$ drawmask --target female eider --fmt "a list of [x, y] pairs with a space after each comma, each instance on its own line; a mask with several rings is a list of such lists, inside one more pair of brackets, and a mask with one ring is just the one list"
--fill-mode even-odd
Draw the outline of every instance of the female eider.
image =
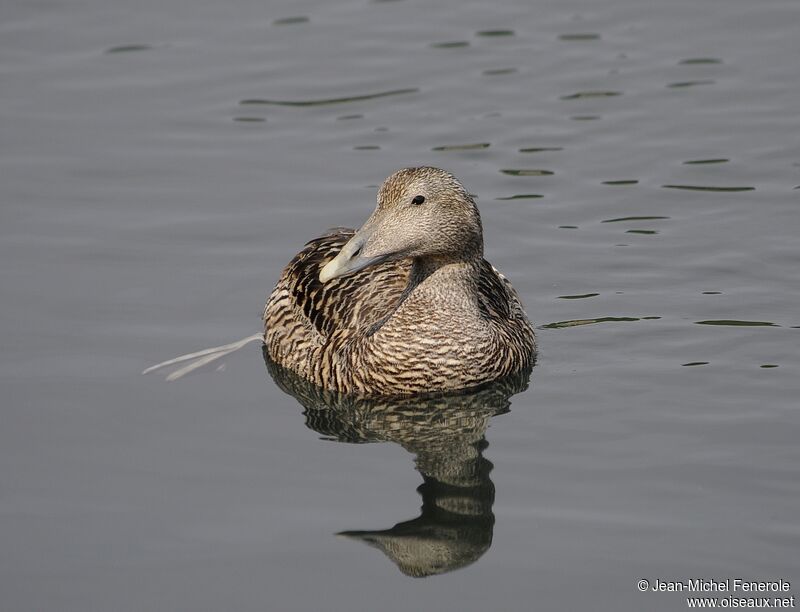
[[385, 180], [378, 193], [376, 209], [359, 231], [339, 227], [308, 243], [285, 268], [264, 309], [264, 343], [270, 359], [321, 387], [342, 393], [372, 396], [454, 391], [478, 386], [530, 367], [535, 357], [535, 336], [517, 295], [509, 281], [484, 259], [481, 217], [471, 196], [454, 176], [433, 166], [402, 169]]

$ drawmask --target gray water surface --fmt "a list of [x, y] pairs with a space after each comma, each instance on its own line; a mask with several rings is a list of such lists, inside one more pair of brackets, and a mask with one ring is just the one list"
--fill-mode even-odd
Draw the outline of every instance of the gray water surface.
[[[0, 375], [0, 609], [7, 610], [664, 610], [686, 610], [685, 593], [639, 593], [637, 580], [784, 579], [800, 586], [800, 357], [800, 4], [795, 0], [629, 0], [501, 2], [179, 0], [36, 2], [8, 0], [0, 11], [0, 282], [2, 289]], [[477, 197], [485, 227], [486, 257], [512, 280], [538, 329], [541, 357], [526, 386], [456, 405], [348, 406], [287, 394], [268, 373], [256, 343], [212, 367], [174, 383], [138, 373], [155, 362], [258, 332], [263, 301], [291, 256], [328, 226], [357, 226], [370, 214], [379, 182], [401, 166], [438, 165], [454, 172]]]

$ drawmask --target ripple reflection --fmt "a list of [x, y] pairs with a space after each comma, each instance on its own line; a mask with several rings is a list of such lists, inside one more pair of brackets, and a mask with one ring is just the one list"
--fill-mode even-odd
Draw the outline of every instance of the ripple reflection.
[[517, 194], [509, 196], [496, 198], [496, 200], [501, 201], [506, 201], [528, 199], [539, 199], [544, 197], [543, 194], [534, 194]]
[[528, 147], [524, 148], [520, 148], [518, 152], [525, 153], [530, 153], [551, 152], [562, 151], [564, 147]]
[[598, 90], [596, 91], [582, 91], [567, 95], [563, 95], [560, 99], [565, 100], [586, 99], [593, 98], [614, 97], [621, 96], [623, 92], [615, 91], [602, 91]]
[[499, 69], [487, 69], [482, 71], [483, 75], [493, 76], [500, 75], [512, 74], [517, 72], [517, 68], [501, 68]]
[[570, 320], [551, 323], [540, 326], [539, 329], [557, 329], [574, 327], [609, 322], [633, 322], [645, 320], [657, 320], [662, 317], [656, 316], [646, 316], [644, 317], [603, 317], [591, 319]]
[[763, 321], [733, 320], [704, 320], [702, 321], [696, 321], [695, 324], [701, 325], [724, 326], [734, 326], [738, 327], [743, 326], [759, 326], [780, 327], [776, 323]]
[[446, 42], [432, 43], [430, 46], [433, 48], [445, 49], [454, 48], [461, 48], [470, 46], [468, 41], [448, 41]]
[[498, 29], [496, 30], [484, 30], [476, 32], [476, 36], [485, 37], [506, 37], [514, 35], [514, 31], [505, 29]]
[[129, 45], [125, 45], [117, 46], [106, 49], [105, 53], [109, 54], [136, 52], [151, 50], [154, 48], [152, 45], [142, 44], [131, 44]]
[[749, 186], [710, 186], [696, 185], [674, 184], [666, 184], [661, 187], [669, 189], [675, 189], [697, 191], [720, 192], [739, 192], [755, 190], [755, 187]]
[[554, 172], [549, 170], [541, 169], [502, 169], [499, 171], [506, 175], [515, 176], [549, 176], [554, 174]]
[[490, 143], [468, 143], [466, 144], [434, 146], [431, 151], [443, 152], [450, 151], [459, 151], [480, 150], [485, 149], [490, 147]]
[[303, 407], [307, 427], [323, 435], [326, 440], [354, 444], [388, 442], [397, 443], [414, 456], [414, 464], [424, 480], [417, 490], [422, 497], [421, 516], [381, 530], [347, 530], [337, 534], [369, 545], [383, 552], [404, 574], [415, 577], [436, 575], [465, 567], [477, 561], [491, 546], [495, 519], [492, 509], [495, 497], [495, 488], [490, 476], [494, 465], [482, 455], [488, 444], [484, 436], [491, 418], [509, 411], [511, 396], [527, 389], [530, 370], [470, 393], [446, 396], [385, 398], [366, 399], [338, 394], [313, 385], [275, 364], [264, 351], [266, 369], [281, 389], [298, 400]]
[[693, 165], [716, 164], [726, 163], [731, 160], [727, 158], [712, 158], [708, 159], [704, 159], [688, 160], [683, 162], [684, 165]]
[[595, 33], [567, 33], [559, 35], [559, 39], [565, 41], [591, 41], [598, 40], [601, 38], [599, 34]]
[[661, 220], [670, 219], [666, 216], [627, 216], [629, 217], [624, 217], [602, 220], [601, 223], [614, 223], [618, 222], [639, 221]]
[[289, 17], [277, 19], [273, 21], [273, 25], [292, 25], [306, 23], [310, 22], [308, 16], [292, 16], [294, 17]]
[[418, 88], [405, 88], [393, 90], [345, 97], [301, 100], [251, 99], [240, 100], [239, 104], [244, 106], [251, 105], [271, 105], [297, 107], [319, 106], [340, 104], [368, 100], [419, 92]]
[[721, 64], [722, 60], [715, 58], [688, 58], [680, 61], [679, 64], [684, 65], [689, 65], [712, 64]]
[[696, 80], [677, 82], [671, 83], [666, 86], [669, 88], [685, 88], [703, 85], [710, 85], [715, 83], [715, 80], [706, 79], [704, 80]]

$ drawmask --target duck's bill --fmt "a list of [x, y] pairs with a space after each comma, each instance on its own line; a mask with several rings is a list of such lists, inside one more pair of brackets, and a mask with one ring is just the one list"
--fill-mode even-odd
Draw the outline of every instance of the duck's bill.
[[370, 266], [375, 265], [387, 259], [388, 255], [366, 256], [361, 254], [372, 232], [362, 229], [357, 232], [344, 246], [337, 256], [329, 262], [320, 270], [319, 277], [320, 282], [325, 283], [332, 279], [351, 274]]
[[320, 270], [319, 277], [320, 282], [325, 283], [333, 279], [354, 273], [370, 266], [378, 264], [387, 259], [387, 256], [367, 257], [363, 257], [357, 256], [349, 259], [342, 257], [340, 253]]

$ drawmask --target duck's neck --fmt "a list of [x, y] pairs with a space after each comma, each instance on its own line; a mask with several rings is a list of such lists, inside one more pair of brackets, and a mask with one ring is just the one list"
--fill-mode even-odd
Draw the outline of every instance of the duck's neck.
[[364, 337], [370, 338], [389, 322], [390, 326], [398, 321], [401, 329], [411, 322], [416, 323], [421, 314], [427, 318], [446, 317], [449, 322], [468, 320], [475, 311], [476, 302], [479, 298], [477, 282], [483, 257], [464, 259], [414, 258], [408, 283], [402, 295], [391, 312], [371, 326]]
[[475, 287], [475, 280], [481, 260], [480, 254], [470, 258], [436, 257], [414, 258], [407, 292], [433, 290], [438, 294], [449, 292], [454, 293], [473, 292]]

